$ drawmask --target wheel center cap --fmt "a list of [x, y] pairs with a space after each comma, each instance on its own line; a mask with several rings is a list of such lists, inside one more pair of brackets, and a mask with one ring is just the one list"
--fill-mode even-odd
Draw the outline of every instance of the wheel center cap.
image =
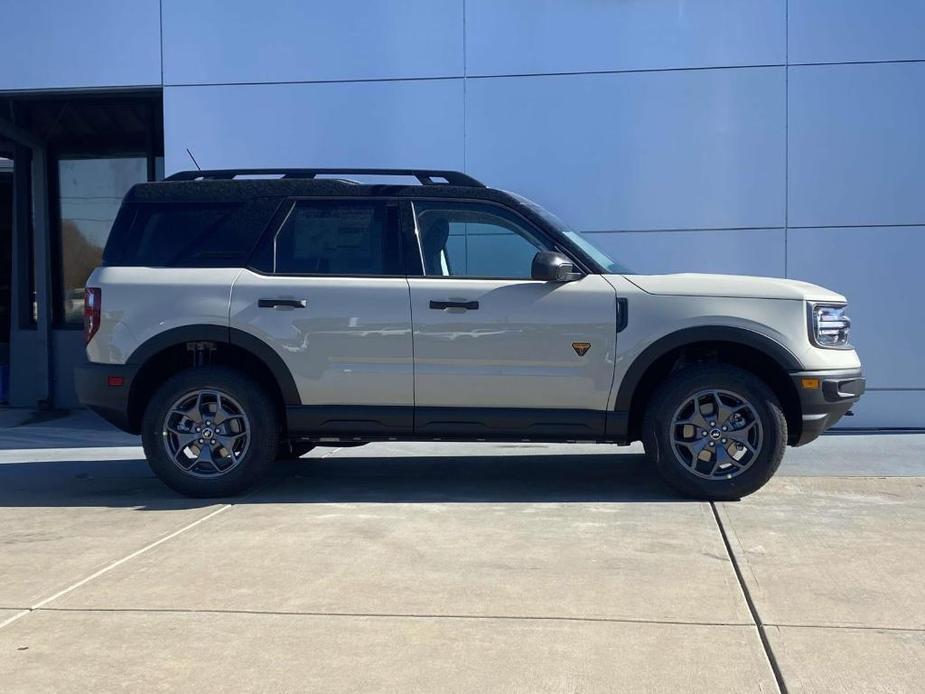
[[722, 432], [717, 428], [713, 428], [710, 432], [710, 438], [717, 440], [721, 438]]
[[203, 438], [207, 439], [211, 439], [213, 435], [213, 431], [211, 429], [207, 428], [202, 431], [202, 434]]

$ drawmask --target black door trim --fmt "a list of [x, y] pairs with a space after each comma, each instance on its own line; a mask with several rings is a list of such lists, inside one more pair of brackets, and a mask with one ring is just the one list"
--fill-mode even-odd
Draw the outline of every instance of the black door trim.
[[569, 440], [575, 438], [599, 439], [605, 435], [605, 412], [595, 410], [536, 408], [481, 408], [425, 407], [417, 406], [414, 412], [414, 434], [419, 435], [476, 438], [520, 438], [558, 440]]
[[386, 406], [363, 406], [303, 405], [287, 407], [288, 435], [294, 438], [337, 438], [419, 440], [432, 440], [565, 441], [583, 440], [594, 441], [612, 440], [605, 433], [606, 412], [594, 410], [529, 408], [477, 408]]
[[301, 405], [286, 407], [288, 431], [290, 436], [358, 436], [371, 435], [376, 437], [411, 434], [413, 425], [413, 406], [315, 405]]

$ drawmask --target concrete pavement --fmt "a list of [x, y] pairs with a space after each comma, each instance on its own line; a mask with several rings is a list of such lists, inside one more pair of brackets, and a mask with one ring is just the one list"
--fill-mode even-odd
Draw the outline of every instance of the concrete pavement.
[[[158, 691], [778, 691], [780, 683], [789, 692], [921, 691], [925, 662], [925, 435], [832, 436], [790, 454], [779, 475], [762, 491], [738, 503], [710, 505], [681, 499], [661, 486], [636, 448], [478, 444], [379, 444], [353, 449], [317, 449], [300, 461], [281, 463], [265, 486], [242, 499], [213, 503], [181, 499], [161, 486], [147, 470], [135, 441], [81, 417], [0, 429], [0, 556], [0, 686], [5, 692], [147, 689]], [[44, 440], [66, 448], [36, 448]]]

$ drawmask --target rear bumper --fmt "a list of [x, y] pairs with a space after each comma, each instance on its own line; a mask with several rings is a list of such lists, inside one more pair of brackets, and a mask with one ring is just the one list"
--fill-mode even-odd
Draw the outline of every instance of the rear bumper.
[[[88, 363], [75, 368], [74, 377], [78, 398], [82, 405], [93, 411], [118, 428], [129, 433], [137, 433], [131, 425], [129, 413], [129, 395], [132, 383], [137, 372], [137, 367], [128, 365], [119, 365]], [[118, 378], [122, 378], [121, 385], [110, 385], [120, 379]]]
[[[861, 397], [865, 390], [865, 380], [862, 375], [861, 368], [833, 371], [827, 370], [797, 372], [790, 374], [800, 399], [802, 415], [802, 429], [799, 438], [793, 445], [800, 446], [812, 441], [837, 423]], [[818, 379], [819, 387], [804, 387], [804, 379]]]

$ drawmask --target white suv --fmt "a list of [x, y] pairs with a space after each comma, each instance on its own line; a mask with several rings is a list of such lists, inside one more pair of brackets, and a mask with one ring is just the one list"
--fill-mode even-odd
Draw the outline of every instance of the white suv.
[[[301, 454], [314, 445], [353, 445], [378, 440], [540, 441], [620, 443], [641, 440], [663, 478], [683, 493], [709, 499], [735, 499], [759, 489], [777, 469], [786, 446], [808, 443], [840, 419], [865, 390], [858, 356], [849, 344], [845, 297], [814, 285], [785, 279], [689, 274], [650, 276], [632, 274], [535, 203], [451, 171], [299, 169], [185, 172], [131, 189], [115, 222], [102, 261], [87, 283], [85, 309], [88, 364], [75, 373], [81, 402], [127, 432], [140, 433], [150, 465], [166, 485], [191, 496], [225, 496], [248, 488], [276, 458]], [[416, 184], [373, 184], [332, 177], [353, 174], [415, 177]]]

